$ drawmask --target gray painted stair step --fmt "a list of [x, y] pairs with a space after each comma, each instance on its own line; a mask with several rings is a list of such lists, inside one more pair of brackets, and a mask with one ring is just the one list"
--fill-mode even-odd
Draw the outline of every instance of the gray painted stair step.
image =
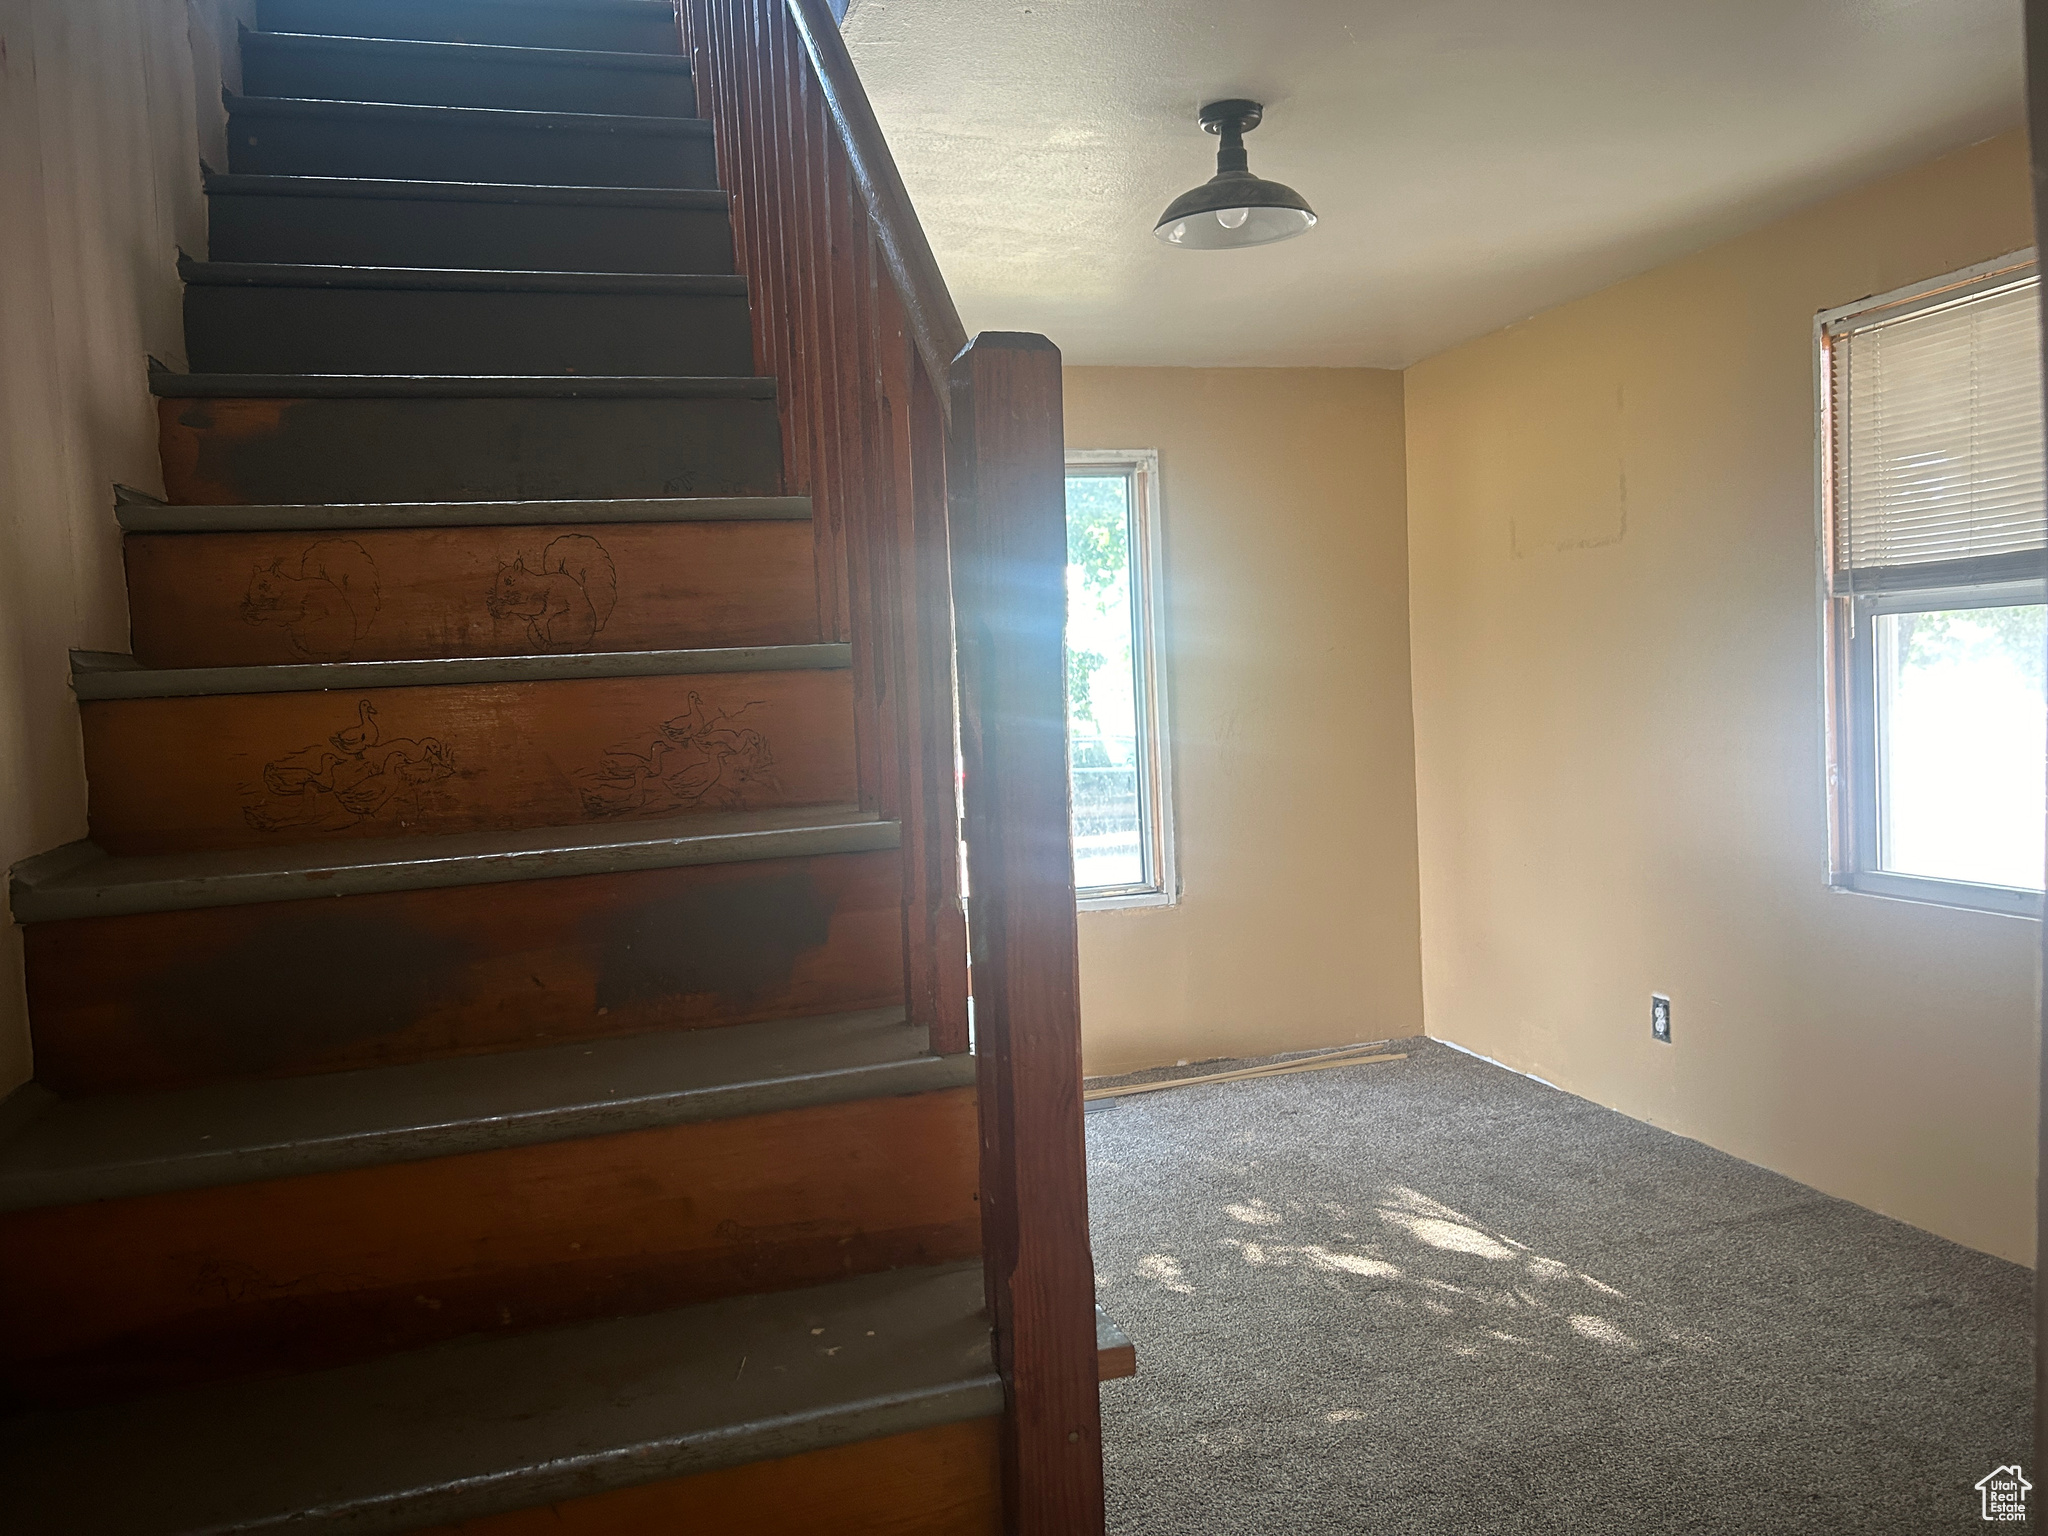
[[272, 174], [228, 174], [208, 171], [204, 187], [210, 196], [244, 196], [445, 202], [503, 203], [536, 206], [637, 207], [713, 212], [729, 212], [730, 194], [719, 188], [624, 187], [392, 179]]
[[229, 113], [229, 170], [241, 173], [651, 187], [713, 187], [718, 184], [710, 123], [696, 118], [315, 100], [222, 93]]
[[0, 1212], [291, 1177], [964, 1086], [975, 1080], [972, 1056], [933, 1057], [924, 1027], [908, 1023], [901, 1008], [651, 1034], [309, 1077], [221, 1084], [164, 1093], [61, 1098], [31, 1083], [0, 1104]]
[[807, 520], [812, 516], [810, 498], [777, 496], [555, 501], [372, 503], [321, 505], [189, 506], [164, 503], [126, 487], [116, 486], [116, 514], [123, 531], [134, 533], [186, 533], [583, 524], [661, 523], [702, 521]]
[[550, 398], [617, 399], [774, 400], [774, 377], [692, 376], [621, 376], [334, 374], [187, 373], [168, 370], [152, 359], [149, 380], [152, 393], [161, 398], [383, 399], [391, 398], [510, 399]]
[[484, 1341], [468, 1341], [303, 1376], [167, 1394], [105, 1407], [0, 1420], [0, 1484], [8, 1490], [11, 1530], [26, 1536], [182, 1536], [280, 1532], [301, 1536], [379, 1536], [999, 1413], [1002, 1384], [993, 1373], [979, 1262], [866, 1276], [825, 1286]]
[[746, 298], [749, 288], [745, 277], [733, 274], [679, 274], [431, 269], [301, 264], [198, 261], [181, 252], [177, 270], [187, 285], [257, 288], [350, 289], [386, 291], [595, 294]]
[[267, 31], [635, 51], [676, 55], [681, 45], [674, 0], [258, 0], [258, 23]]
[[687, 117], [696, 114], [689, 59], [680, 55], [413, 40], [393, 40], [243, 29], [241, 33], [242, 87], [251, 96]]
[[20, 923], [495, 883], [889, 849], [900, 846], [900, 824], [851, 807], [704, 814], [634, 823], [630, 832], [576, 827], [307, 844], [287, 848], [117, 857], [83, 839], [22, 861], [10, 870], [12, 916]]
[[713, 188], [615, 188], [294, 176], [208, 174], [209, 252], [220, 261], [346, 264], [369, 266], [670, 273], [732, 273], [734, 266], [728, 195]]
[[112, 700], [535, 682], [610, 677], [689, 676], [694, 674], [845, 669], [853, 665], [850, 643], [814, 644], [476, 658], [430, 659], [165, 669], [146, 668], [126, 653], [71, 651], [72, 687], [79, 700]]
[[223, 90], [223, 101], [231, 115], [252, 121], [314, 119], [340, 124], [381, 123], [399, 125], [416, 132], [438, 128], [548, 132], [573, 137], [606, 138], [658, 138], [708, 142], [714, 134], [709, 120], [635, 114], [562, 112], [276, 97]]
[[197, 263], [183, 257], [185, 337], [189, 366], [198, 373], [274, 375], [496, 375], [749, 377], [755, 365], [746, 279], [735, 275], [592, 274]]
[[[270, 28], [252, 30], [243, 25], [239, 31], [240, 47], [247, 52], [338, 55], [383, 58], [437, 58], [454, 62], [520, 64], [535, 66], [689, 75], [693, 67], [688, 56], [634, 51], [373, 37]], [[249, 95], [279, 94], [253, 91]]]

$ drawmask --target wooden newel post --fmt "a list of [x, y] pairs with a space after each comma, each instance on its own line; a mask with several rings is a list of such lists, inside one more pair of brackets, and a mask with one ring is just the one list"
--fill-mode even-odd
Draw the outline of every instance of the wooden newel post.
[[1070, 1536], [1102, 1530], [1104, 1515], [1094, 1322], [1094, 1281], [1088, 1231], [1075, 917], [1067, 776], [1063, 646], [1066, 552], [1060, 354], [1045, 337], [987, 332], [974, 339], [952, 364], [948, 472], [960, 696], [974, 1025], [980, 1072], [983, 1223], [989, 1297], [1001, 1370], [1008, 1385], [1004, 1478], [1007, 1530], [1029, 1536]]

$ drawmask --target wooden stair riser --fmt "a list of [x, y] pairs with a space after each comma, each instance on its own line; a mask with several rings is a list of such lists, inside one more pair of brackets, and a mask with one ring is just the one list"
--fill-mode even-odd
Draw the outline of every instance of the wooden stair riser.
[[196, 372], [751, 376], [754, 367], [747, 299], [743, 293], [706, 295], [645, 293], [506, 292], [340, 287], [187, 284], [184, 308], [189, 363]]
[[327, 1367], [469, 1335], [659, 1310], [727, 1296], [823, 1284], [851, 1274], [971, 1259], [979, 1251], [975, 1094], [964, 1088], [256, 1183], [0, 1215], [0, 1249], [17, 1257], [0, 1272], [0, 1388], [18, 1404], [67, 1404], [242, 1375]]
[[689, 117], [697, 115], [690, 74], [661, 58], [666, 68], [614, 67], [572, 56], [552, 60], [526, 55], [464, 55], [444, 49], [337, 45], [328, 39], [253, 33], [244, 39], [242, 89], [249, 95], [279, 97], [572, 112]]
[[834, 669], [112, 700], [82, 704], [92, 839], [117, 856], [546, 826], [605, 825], [693, 813], [852, 803], [857, 799], [851, 671]]
[[622, 187], [710, 188], [717, 185], [712, 143], [709, 135], [599, 129], [594, 124], [563, 132], [560, 116], [533, 122], [407, 116], [398, 108], [368, 109], [350, 116], [335, 112], [276, 113], [242, 98], [229, 117], [229, 170], [249, 174]]
[[881, 851], [33, 923], [23, 933], [37, 1078], [59, 1094], [133, 1091], [395, 1064], [608, 1036], [901, 1005], [904, 997], [900, 854]]
[[[133, 653], [147, 667], [167, 668], [806, 644], [819, 640], [812, 526], [807, 520], [127, 535], [124, 543]], [[352, 595], [358, 571], [375, 584], [375, 601]]]
[[995, 1536], [1002, 1530], [999, 1419], [980, 1418], [677, 1478], [419, 1532], [415, 1536], [645, 1536], [651, 1532], [743, 1532], [751, 1536], [951, 1536]]
[[169, 499], [188, 504], [285, 504], [445, 500], [528, 500], [777, 494], [780, 488], [780, 437], [773, 399], [607, 398], [434, 398], [168, 399], [159, 401], [161, 453]]
[[507, 199], [309, 195], [310, 186], [284, 191], [228, 190], [238, 183], [214, 181], [209, 189], [209, 255], [219, 261], [447, 269], [730, 274], [734, 270], [730, 218], [725, 208], [677, 207], [656, 202], [516, 201], [516, 188], [502, 194]]
[[501, 0], [259, 0], [257, 19], [265, 31], [670, 54], [682, 53], [679, 24], [671, 6], [591, 7], [506, 4]]

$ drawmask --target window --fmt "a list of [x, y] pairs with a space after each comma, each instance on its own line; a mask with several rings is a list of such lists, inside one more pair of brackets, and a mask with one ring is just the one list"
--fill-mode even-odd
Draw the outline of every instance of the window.
[[2048, 746], [2044, 656], [2048, 654], [2048, 523], [2045, 519], [2038, 277], [2029, 253], [1818, 317], [1824, 446], [1821, 465], [1830, 689], [1829, 769], [1834, 878], [1837, 885], [1877, 894], [2029, 914], [2040, 912], [2044, 853], [2044, 750]]
[[1083, 909], [1168, 904], [1176, 899], [1166, 721], [1159, 642], [1157, 453], [1148, 451], [1072, 451], [1067, 462], [1068, 596], [1066, 675], [1073, 846], [1077, 895]]

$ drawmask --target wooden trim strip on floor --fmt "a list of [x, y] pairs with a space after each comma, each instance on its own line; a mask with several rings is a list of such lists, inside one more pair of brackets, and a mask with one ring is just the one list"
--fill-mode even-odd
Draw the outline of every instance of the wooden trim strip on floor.
[[1099, 1302], [1096, 1307], [1096, 1324], [1098, 1381], [1128, 1378], [1137, 1374], [1137, 1356], [1134, 1342], [1108, 1315]]
[[1197, 1084], [1218, 1083], [1406, 1059], [1408, 1053], [1357, 1054], [1368, 1048], [1352, 1047], [1319, 1055], [1255, 1067], [1194, 1076], [1084, 1090], [1084, 1100], [1093, 1101]]

